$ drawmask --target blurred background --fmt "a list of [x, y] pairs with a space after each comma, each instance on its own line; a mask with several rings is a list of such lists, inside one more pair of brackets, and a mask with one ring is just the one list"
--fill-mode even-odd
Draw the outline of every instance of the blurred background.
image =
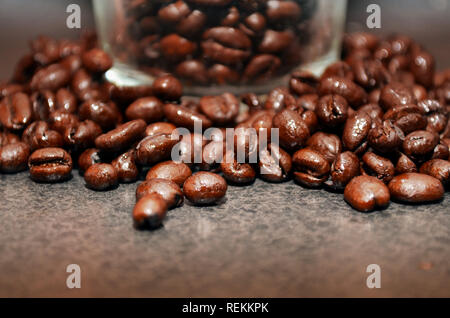
[[[367, 16], [366, 9], [369, 4], [374, 3], [379, 4], [381, 8], [382, 28], [370, 30], [376, 34], [385, 35], [396, 33], [403, 33], [410, 36], [423, 45], [436, 57], [438, 70], [450, 67], [450, 0], [349, 0], [347, 19], [347, 31], [367, 30], [366, 23]], [[78, 38], [80, 30], [67, 28], [65, 22], [68, 15], [65, 11], [68, 4], [75, 3], [80, 4], [82, 15], [82, 29], [95, 29], [91, 0], [0, 0], [0, 41], [1, 45], [0, 62], [0, 79], [7, 79], [11, 75], [13, 67], [19, 56], [27, 52], [28, 40], [42, 34], [57, 37]]]

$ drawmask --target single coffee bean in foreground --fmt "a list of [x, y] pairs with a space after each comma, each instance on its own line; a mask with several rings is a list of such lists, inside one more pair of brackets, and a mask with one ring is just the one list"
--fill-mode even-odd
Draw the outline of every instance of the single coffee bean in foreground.
[[87, 187], [93, 190], [101, 191], [113, 188], [113, 187], [117, 186], [119, 179], [118, 174], [116, 170], [113, 165], [105, 163], [98, 163], [91, 166], [85, 171], [84, 175], [84, 179], [86, 183]]
[[344, 192], [344, 199], [355, 209], [362, 212], [369, 212], [378, 209], [384, 209], [389, 205], [390, 195], [388, 187], [381, 181], [374, 177], [365, 175], [353, 178], [347, 185]]
[[175, 182], [165, 179], [154, 178], [143, 182], [137, 187], [136, 192], [136, 201], [139, 201], [140, 199], [148, 194], [153, 193], [159, 194], [165, 201], [169, 209], [175, 208], [181, 206], [184, 201], [184, 195], [181, 189]]
[[420, 203], [437, 201], [443, 198], [444, 192], [444, 188], [441, 182], [437, 179], [428, 175], [420, 173], [406, 173], [394, 177], [389, 184], [389, 190], [393, 199], [403, 202], [414, 203]]
[[150, 193], [141, 198], [136, 204], [134, 208], [132, 213], [134, 225], [137, 229], [155, 229], [161, 226], [162, 222], [166, 215], [168, 207], [165, 201], [159, 194], [155, 193]]
[[168, 161], [164, 161], [166, 162], [161, 162], [151, 168], [147, 173], [146, 180], [150, 180], [155, 178], [169, 180], [174, 182], [181, 187], [182, 187], [188, 177], [189, 178], [192, 174], [192, 170], [184, 163], [180, 162]]
[[39, 149], [32, 153], [29, 159], [30, 176], [32, 180], [44, 183], [52, 183], [65, 181], [70, 178], [72, 169], [72, 158], [64, 149], [51, 147], [49, 148], [45, 148]]
[[188, 178], [185, 182], [183, 188], [184, 193], [187, 199], [191, 202], [196, 205], [204, 205], [213, 204], [219, 202], [226, 195], [227, 189], [227, 184], [225, 180], [220, 175], [209, 172], [197, 172]]

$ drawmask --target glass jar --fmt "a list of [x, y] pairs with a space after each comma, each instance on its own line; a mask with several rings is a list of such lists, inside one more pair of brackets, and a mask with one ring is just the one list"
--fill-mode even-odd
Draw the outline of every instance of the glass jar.
[[185, 93], [193, 95], [218, 94], [227, 91], [237, 94], [245, 92], [265, 93], [275, 87], [286, 84], [290, 73], [295, 70], [306, 69], [318, 75], [328, 65], [339, 57], [345, 19], [346, 0], [169, 0], [93, 0], [99, 34], [105, 50], [113, 56], [116, 65], [105, 74], [108, 80], [119, 86], [151, 85], [153, 78], [165, 73], [171, 73], [178, 77], [184, 84]]

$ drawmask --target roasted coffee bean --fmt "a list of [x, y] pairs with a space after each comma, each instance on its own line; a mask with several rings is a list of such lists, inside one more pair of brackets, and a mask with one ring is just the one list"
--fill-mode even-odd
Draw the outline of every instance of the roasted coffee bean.
[[292, 162], [294, 167], [294, 179], [301, 184], [308, 187], [317, 187], [326, 181], [329, 175], [330, 171], [330, 165], [326, 159], [318, 152], [309, 148], [305, 148], [298, 151], [294, 154], [292, 158]]
[[89, 71], [95, 73], [101, 73], [105, 72], [112, 67], [113, 63], [112, 59], [107, 53], [100, 49], [95, 48], [90, 50], [83, 53], [82, 58], [83, 66]]
[[342, 152], [342, 144], [340, 139], [337, 135], [321, 132], [317, 132], [312, 136], [308, 139], [306, 144], [309, 148], [318, 152], [331, 164], [336, 160], [338, 154]]
[[68, 113], [64, 111], [60, 110], [56, 110], [49, 115], [48, 122], [50, 128], [60, 133], [60, 134], [64, 134], [67, 128], [74, 127], [78, 125], [79, 123], [79, 117], [74, 114]]
[[104, 163], [97, 163], [92, 165], [85, 171], [84, 175], [84, 179], [87, 187], [93, 190], [101, 191], [113, 188], [113, 187], [117, 186], [119, 180], [118, 176], [118, 172], [116, 170], [113, 165]]
[[179, 80], [174, 77], [170, 75], [167, 75], [156, 78], [152, 86], [152, 88], [154, 95], [164, 101], [178, 101], [182, 95], [183, 91], [183, 87]]
[[30, 98], [32, 106], [33, 116], [33, 120], [40, 120], [47, 121], [51, 113], [56, 110], [56, 98], [54, 94], [49, 90], [42, 91], [33, 93]]
[[447, 160], [438, 159], [434, 159], [424, 163], [420, 168], [420, 173], [426, 174], [436, 178], [437, 179], [441, 181], [444, 186], [449, 184], [450, 182], [450, 162]]
[[424, 51], [418, 51], [413, 53], [411, 60], [410, 69], [415, 79], [418, 83], [427, 87], [431, 87], [433, 84], [434, 75], [435, 71], [435, 63], [434, 59], [432, 55]]
[[166, 104], [163, 108], [164, 113], [167, 119], [172, 123], [176, 125], [181, 127], [185, 127], [193, 131], [196, 122], [201, 125], [204, 130], [212, 126], [212, 121], [202, 114], [201, 114], [186, 107], [173, 104]]
[[260, 140], [265, 137], [268, 142], [270, 140], [271, 134], [271, 130], [273, 126], [273, 121], [274, 113], [270, 112], [261, 112], [259, 115], [255, 115], [252, 120], [252, 125], [251, 125], [256, 131], [260, 139]]
[[30, 175], [31, 179], [37, 182], [49, 183], [60, 182], [64, 181], [70, 178], [72, 169], [72, 158], [64, 149], [51, 147], [49, 148], [44, 148], [34, 151], [29, 158], [28, 164], [30, 169]]
[[75, 96], [69, 90], [65, 88], [62, 88], [57, 91], [55, 96], [56, 108], [57, 109], [71, 113], [75, 113], [77, 110], [77, 101]]
[[289, 31], [277, 31], [269, 29], [264, 32], [263, 37], [258, 47], [258, 51], [262, 53], [271, 54], [278, 54], [282, 52], [288, 48], [293, 42], [295, 37], [293, 33]]
[[142, 198], [149, 194], [155, 193], [161, 196], [166, 203], [169, 209], [175, 208], [181, 206], [184, 201], [184, 195], [181, 189], [177, 184], [170, 180], [154, 178], [143, 182], [137, 187], [136, 192], [136, 201], [138, 201]]
[[40, 36], [30, 42], [31, 50], [34, 60], [39, 63], [43, 65], [47, 65], [56, 61], [60, 56], [60, 49], [58, 44], [56, 40], [50, 38], [45, 36]]
[[256, 172], [250, 164], [244, 163], [238, 163], [235, 159], [230, 156], [232, 155], [226, 155], [226, 160], [221, 162], [220, 167], [225, 179], [230, 182], [234, 184], [248, 184], [254, 181], [256, 177]]
[[145, 132], [145, 136], [152, 136], [161, 133], [167, 134], [171, 134], [176, 130], [176, 126], [170, 123], [164, 122], [157, 122], [152, 124], [151, 124], [146, 128]]
[[345, 35], [344, 40], [344, 49], [350, 51], [364, 49], [371, 51], [375, 49], [378, 44], [379, 40], [376, 36], [370, 33], [366, 32], [356, 32]]
[[342, 96], [348, 103], [351, 106], [356, 108], [361, 105], [365, 104], [367, 100], [367, 95], [363, 88], [362, 88], [349, 79], [342, 77], [333, 76], [322, 79], [319, 84], [318, 91], [321, 96], [330, 94]]
[[133, 182], [137, 180], [139, 176], [139, 170], [136, 164], [135, 159], [135, 150], [133, 149], [121, 155], [112, 161], [111, 164], [117, 172], [119, 182], [124, 183], [128, 183]]
[[360, 174], [360, 165], [359, 158], [353, 153], [349, 151], [346, 151], [338, 154], [336, 160], [332, 165], [330, 172], [331, 178], [330, 182], [325, 183], [335, 189], [344, 189], [347, 184], [354, 178]]
[[205, 58], [210, 59], [216, 62], [228, 65], [241, 63], [250, 56], [251, 41], [245, 33], [236, 28], [222, 26], [224, 27], [215, 27], [207, 30], [203, 33], [201, 47]]
[[445, 142], [441, 142], [434, 148], [433, 153], [431, 159], [438, 159], [449, 160], [450, 156], [450, 151], [448, 148], [447, 144], [443, 143]]
[[151, 96], [153, 94], [153, 90], [152, 86], [147, 85], [135, 86], [120, 86], [112, 85], [110, 88], [110, 95], [112, 99], [118, 102], [122, 103], [127, 104], [131, 103], [140, 98], [145, 97]]
[[406, 173], [394, 177], [389, 184], [389, 190], [393, 199], [404, 202], [415, 203], [419, 203], [436, 201], [442, 199], [444, 192], [443, 184], [437, 179], [429, 175], [418, 173]]
[[407, 156], [412, 158], [419, 159], [423, 158], [432, 153], [437, 144], [438, 144], [439, 140], [438, 136], [430, 132], [422, 130], [418, 130], [413, 132], [406, 136], [403, 145], [403, 151]]
[[254, 56], [248, 63], [246, 67], [242, 76], [242, 81], [247, 82], [252, 81], [259, 82], [263, 82], [268, 80], [274, 76], [278, 70], [281, 64], [281, 60], [274, 55], [268, 54], [260, 54]]
[[346, 121], [342, 135], [342, 140], [343, 146], [347, 149], [351, 151], [356, 151], [360, 148], [364, 147], [363, 143], [364, 144], [369, 136], [369, 132], [371, 128], [372, 120], [370, 116], [365, 112], [358, 111]]
[[197, 60], [186, 60], [177, 65], [175, 71], [176, 75], [185, 80], [193, 83], [206, 84], [208, 81], [208, 72], [205, 66], [201, 61]]
[[297, 100], [296, 106], [300, 107], [307, 110], [315, 111], [316, 108], [319, 100], [319, 98], [317, 94], [307, 94], [299, 97]]
[[294, 22], [299, 18], [301, 13], [301, 9], [299, 5], [294, 1], [285, 1], [271, 0], [267, 2], [266, 16], [272, 24], [273, 23], [283, 22], [284, 23], [288, 22], [290, 23]]
[[168, 24], [174, 24], [178, 22], [182, 19], [186, 17], [190, 12], [189, 6], [184, 2], [182, 1], [177, 1], [175, 2], [170, 4], [166, 6], [161, 8], [158, 12], [158, 17], [161, 22]]
[[374, 103], [370, 103], [362, 106], [357, 111], [361, 113], [364, 112], [368, 114], [372, 120], [372, 126], [377, 122], [381, 122], [384, 114], [382, 109], [378, 104]]
[[317, 106], [315, 110], [317, 116], [320, 122], [327, 127], [337, 127], [345, 123], [348, 117], [348, 104], [345, 98], [339, 95], [324, 95], [318, 102]]
[[166, 36], [161, 39], [159, 44], [161, 53], [168, 61], [173, 62], [177, 62], [185, 59], [194, 54], [197, 49], [197, 44], [177, 34], [172, 33]]
[[240, 30], [250, 37], [254, 37], [260, 35], [261, 33], [265, 28], [267, 23], [266, 20], [265, 16], [260, 13], [256, 12], [247, 16], [239, 26]]
[[400, 148], [402, 144], [405, 137], [402, 130], [390, 121], [386, 120], [381, 123], [382, 124], [378, 124], [370, 130], [368, 137], [368, 142], [371, 147], [383, 153], [388, 153]]
[[115, 105], [111, 102], [106, 103], [99, 101], [87, 101], [82, 104], [79, 110], [79, 116], [82, 121], [88, 119], [93, 121], [99, 125], [105, 131], [109, 130], [115, 127], [119, 123], [120, 119], [120, 114], [117, 109]]
[[307, 71], [297, 71], [291, 74], [289, 84], [289, 88], [291, 92], [300, 96], [307, 94], [312, 94], [316, 93], [316, 90], [319, 82], [317, 78], [311, 73]]
[[219, 170], [220, 166], [219, 166], [223, 159], [226, 151], [226, 144], [222, 141], [210, 141], [207, 145], [203, 147], [202, 156], [202, 162], [199, 166], [200, 170], [209, 171], [213, 171], [215, 172]]
[[407, 156], [402, 153], [401, 153], [397, 161], [397, 163], [395, 167], [395, 174], [401, 174], [411, 172], [417, 172], [417, 167], [415, 163]]
[[191, 202], [196, 205], [205, 205], [217, 203], [223, 198], [225, 197], [227, 189], [227, 183], [220, 175], [209, 172], [197, 172], [188, 178], [185, 182], [183, 187], [183, 191], [187, 199]]
[[386, 111], [396, 106], [404, 105], [409, 104], [413, 104], [416, 102], [415, 97], [411, 89], [407, 86], [401, 83], [397, 82], [393, 82], [385, 86], [381, 89], [380, 96], [380, 106]]
[[23, 85], [18, 84], [14, 84], [4, 83], [5, 84], [0, 83], [0, 99], [1, 99], [8, 96], [14, 95], [15, 93], [24, 92], [25, 88]]
[[99, 136], [95, 139], [95, 143], [96, 147], [103, 151], [113, 153], [122, 151], [132, 146], [134, 142], [140, 140], [144, 134], [146, 127], [145, 121], [141, 119], [136, 119], [138, 120], [133, 120], [121, 125], [105, 134]]
[[355, 209], [362, 212], [369, 212], [378, 209], [384, 209], [389, 205], [390, 195], [388, 187], [381, 181], [374, 177], [364, 175], [353, 178], [347, 185], [344, 192], [344, 199]]
[[31, 122], [32, 118], [32, 109], [30, 99], [25, 93], [19, 92], [9, 96], [3, 98], [0, 103], [0, 122], [2, 126], [10, 130], [22, 130]]
[[94, 122], [90, 120], [86, 120], [75, 125], [67, 127], [63, 135], [64, 144], [72, 151], [78, 153], [83, 150], [90, 147], [94, 146], [96, 138], [101, 135], [102, 131], [99, 125]]
[[427, 116], [427, 123], [426, 130], [431, 131], [433, 131], [437, 133], [440, 133], [445, 130], [446, 127], [448, 123], [448, 119], [447, 115], [436, 113], [430, 114], [432, 115]]
[[99, 150], [95, 148], [89, 148], [91, 149], [87, 149], [79, 156], [78, 161], [78, 166], [80, 170], [84, 172], [85, 171], [91, 166], [97, 163], [101, 163], [102, 159], [100, 154], [100, 150]]
[[87, 72], [85, 69], [79, 69], [73, 74], [71, 82], [71, 88], [72, 90], [77, 96], [80, 100], [84, 100], [84, 96], [86, 91], [90, 89], [92, 86], [92, 78]]
[[296, 103], [295, 97], [291, 95], [288, 89], [287, 88], [279, 87], [280, 88], [276, 88], [269, 92], [265, 104], [265, 109], [272, 110], [276, 111], [274, 112], [279, 112], [283, 109], [290, 105], [295, 105]]
[[227, 66], [222, 64], [214, 64], [207, 70], [209, 79], [215, 83], [223, 85], [223, 84], [230, 83], [234, 83], [239, 80], [239, 73]]
[[353, 70], [355, 82], [363, 87], [370, 89], [380, 86], [390, 81], [390, 75], [381, 62], [377, 60], [363, 59], [358, 59], [351, 65]]
[[157, 163], [161, 161], [169, 159], [171, 155], [172, 149], [179, 141], [179, 140], [172, 137], [172, 135], [166, 134], [159, 134], [147, 137], [142, 140], [136, 147], [136, 154], [137, 164], [149, 166]]
[[220, 125], [224, 125], [233, 122], [236, 118], [239, 113], [239, 109], [240, 105], [239, 101], [233, 94], [225, 93], [219, 96], [205, 96], [200, 99], [200, 108], [203, 113], [214, 123]]
[[141, 198], [134, 207], [132, 215], [133, 215], [134, 226], [138, 229], [148, 229], [152, 230], [157, 228], [161, 226], [162, 222], [166, 215], [168, 207], [166, 202], [160, 195], [155, 193], [151, 193]]
[[273, 117], [273, 127], [279, 129], [279, 137], [280, 145], [288, 150], [295, 150], [303, 146], [306, 142], [309, 136], [309, 129], [308, 127], [300, 115], [296, 112], [289, 109], [284, 109]]
[[394, 165], [392, 163], [389, 159], [380, 156], [372, 152], [367, 152], [362, 156], [363, 169], [364, 173], [376, 177], [380, 180], [387, 184], [391, 181], [394, 175], [395, 171]]
[[46, 122], [40, 121], [35, 121], [24, 130], [22, 137], [22, 141], [26, 143], [31, 147], [31, 151], [42, 148], [57, 147], [63, 147], [63, 139], [60, 133], [54, 130], [51, 130]]
[[0, 147], [0, 171], [4, 173], [16, 173], [24, 170], [27, 168], [28, 158], [30, 154], [30, 149], [28, 145], [24, 143], [20, 142], [16, 142], [12, 143], [6, 144]]
[[[249, 163], [256, 163], [256, 160], [259, 143], [258, 136], [255, 130], [251, 128], [240, 128], [236, 127], [234, 131], [234, 150], [236, 154], [236, 158], [238, 162], [243, 163], [248, 160]], [[229, 138], [229, 136], [226, 137]]]
[[158, 164], [152, 167], [147, 173], [146, 180], [157, 179], [162, 179], [169, 180], [175, 182], [178, 186], [182, 187], [188, 177], [189, 178], [192, 174], [191, 169], [185, 164], [181, 162], [180, 163], [172, 161], [166, 161]]
[[405, 104], [407, 105], [395, 106], [390, 109], [384, 114], [383, 118], [386, 120], [392, 121], [395, 125], [401, 129], [405, 135], [417, 130], [422, 130], [426, 128], [427, 124], [427, 120], [418, 106], [411, 104]]
[[351, 81], [355, 80], [354, 79], [354, 75], [352, 69], [350, 65], [344, 61], [338, 61], [330, 65], [325, 69], [320, 78], [320, 80], [327, 79], [325, 78], [336, 76], [334, 77], [339, 77], [346, 78]]
[[20, 138], [15, 134], [7, 132], [0, 132], [0, 148], [7, 145], [20, 142]]
[[60, 64], [53, 64], [41, 69], [34, 74], [31, 80], [30, 85], [31, 90], [40, 90], [40, 91], [48, 89], [48, 90], [55, 91], [60, 88], [67, 85], [70, 81], [71, 77], [71, 73], [67, 68]]
[[185, 163], [191, 166], [192, 163], [202, 163], [202, 149], [207, 145], [208, 141], [202, 134], [198, 133], [189, 133], [191, 134], [182, 135], [180, 142], [175, 146], [176, 148], [172, 149], [172, 160]]
[[259, 161], [258, 161], [260, 177], [265, 180], [271, 182], [282, 182], [288, 179], [290, 173], [292, 168], [292, 160], [290, 155], [285, 151], [281, 148], [274, 144], [269, 144], [266, 149], [262, 149], [259, 153]]

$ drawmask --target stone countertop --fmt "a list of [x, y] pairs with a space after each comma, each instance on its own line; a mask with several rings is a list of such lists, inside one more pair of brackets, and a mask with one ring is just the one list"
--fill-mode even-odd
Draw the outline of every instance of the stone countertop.
[[[407, 297], [450, 296], [450, 196], [448, 192], [441, 203], [427, 205], [400, 205], [393, 202], [387, 210], [368, 214], [357, 213], [344, 202], [342, 195], [321, 190], [307, 190], [293, 183], [271, 184], [258, 180], [252, 187], [229, 187], [226, 202], [218, 206], [197, 208], [188, 204], [170, 212], [163, 228], [154, 232], [140, 232], [133, 229], [130, 215], [133, 207], [136, 184], [122, 185], [111, 192], [94, 192], [85, 188], [83, 180], [75, 170], [73, 179], [67, 183], [50, 185], [37, 184], [29, 180], [27, 172], [16, 175], [0, 175], [0, 297], [92, 297], [217, 297], [329, 297]], [[53, 27], [55, 23], [63, 23], [65, 5], [74, 1], [28, 1], [28, 7], [19, 7], [23, 2], [4, 0], [0, 14], [0, 30], [0, 40], [11, 45], [2, 49], [1, 76], [9, 75], [12, 63], [25, 48], [27, 40], [39, 33], [74, 36], [66, 30]], [[397, 23], [411, 17], [411, 12], [405, 13], [398, 0], [395, 5], [388, 1], [379, 1], [383, 10], [392, 4], [391, 10], [384, 10], [382, 32], [404, 32], [410, 28], [410, 35], [424, 41], [434, 54], [441, 57], [437, 63], [442, 67], [448, 66], [448, 42], [439, 41], [449, 22], [442, 7], [437, 14], [420, 8], [422, 1], [408, 0], [408, 10], [422, 10], [417, 19], [432, 19], [425, 30], [416, 28], [425, 23]], [[365, 18], [364, 1], [351, 1], [347, 29], [354, 30], [360, 28]], [[81, 289], [71, 290], [66, 287], [66, 267], [70, 264], [79, 264], [82, 274]], [[381, 289], [366, 288], [368, 264], [378, 264], [381, 269]], [[40, 25], [40, 30], [25, 23], [29, 12], [37, 13], [32, 20]], [[87, 27], [92, 26], [92, 16], [88, 10], [83, 20]], [[77, 1], [87, 10], [87, 1]]]

